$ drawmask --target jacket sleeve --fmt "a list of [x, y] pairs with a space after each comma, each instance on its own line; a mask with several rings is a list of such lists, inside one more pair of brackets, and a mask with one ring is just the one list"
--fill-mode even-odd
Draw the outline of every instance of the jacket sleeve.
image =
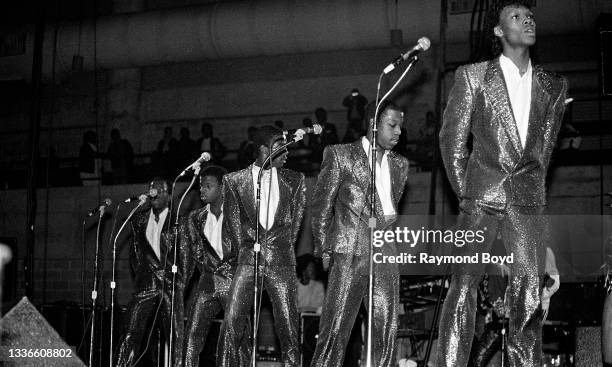
[[306, 199], [306, 189], [304, 179], [305, 181], [304, 175], [300, 173], [300, 180], [292, 201], [293, 208], [292, 209], [293, 217], [294, 219], [291, 228], [291, 244], [295, 246], [298, 238], [298, 234], [301, 227], [302, 222], [303, 218]]
[[134, 218], [130, 221], [131, 233], [131, 238], [129, 258], [131, 274], [132, 278], [134, 278], [138, 270], [139, 265], [137, 257], [138, 247], [139, 246], [138, 241], [138, 237], [135, 223]]
[[182, 267], [181, 270], [186, 284], [188, 284], [193, 274], [195, 267], [195, 256], [194, 249], [196, 245], [192, 235], [192, 216], [191, 214], [180, 220], [179, 226], [179, 248], [181, 252], [182, 259], [181, 263]]
[[340, 183], [340, 169], [337, 155], [333, 146], [327, 146], [324, 151], [321, 169], [314, 189], [312, 201], [312, 226], [314, 242], [314, 251], [315, 255], [320, 256], [324, 253], [331, 252], [331, 244], [325, 242], [326, 234], [332, 222], [334, 213], [334, 206]]
[[224, 249], [224, 259], [223, 261], [235, 266], [237, 259], [239, 247], [242, 241], [241, 235], [240, 214], [240, 209], [238, 203], [238, 196], [236, 191], [231, 182], [225, 176], [223, 179], [223, 208], [224, 218], [222, 226], [222, 238]]
[[450, 92], [448, 102], [443, 115], [443, 124], [439, 135], [441, 156], [443, 160], [448, 178], [453, 189], [458, 198], [461, 199], [465, 193], [465, 173], [469, 156], [469, 152], [467, 144], [471, 128], [471, 117], [473, 109], [474, 95], [473, 87], [470, 83], [466, 67], [459, 67], [456, 72], [454, 84]]
[[544, 154], [544, 161], [546, 168], [549, 165], [552, 153], [557, 141], [558, 133], [561, 127], [562, 122], [565, 109], [565, 101], [567, 96], [568, 84], [567, 80], [562, 76], [560, 79], [560, 86], [558, 94], [556, 97], [554, 102], [548, 112], [547, 117], [547, 125], [552, 127], [546, 131], [551, 135], [543, 137], [546, 144]]

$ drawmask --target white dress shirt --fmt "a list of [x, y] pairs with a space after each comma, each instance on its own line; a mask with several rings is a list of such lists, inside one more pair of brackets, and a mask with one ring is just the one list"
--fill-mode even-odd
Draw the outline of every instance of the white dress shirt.
[[310, 280], [308, 284], [304, 285], [299, 279], [297, 282], [297, 296], [298, 310], [301, 312], [313, 311], [319, 313], [320, 313], [324, 302], [325, 294], [325, 290], [324, 286], [322, 282], [317, 280]]
[[151, 208], [148, 223], [146, 230], [146, 237], [156, 255], [159, 260], [160, 258], [160, 241], [161, 235], [168, 211], [168, 207], [159, 214], [159, 219], [157, 222], [155, 219], [155, 214]]
[[218, 218], [212, 213], [210, 208], [210, 204], [206, 205], [207, 213], [207, 217], [204, 229], [205, 236], [215, 251], [218, 255], [220, 259], [223, 259], [222, 236], [222, 232], [223, 212], [222, 210]]
[[[259, 221], [263, 228], [270, 229], [274, 222], [274, 218], [279, 202], [279, 187], [278, 182], [277, 171], [274, 167], [271, 169], [272, 173], [272, 180], [271, 191], [270, 188], [270, 170], [264, 170], [261, 182], [261, 199], [260, 206]], [[252, 174], [254, 194], [255, 201], [256, 200], [257, 186], [257, 180], [260, 169], [261, 168], [254, 164], [252, 166]], [[267, 220], [266, 219], [266, 212], [268, 213]], [[269, 207], [268, 204], [268, 198], [269, 200]]]
[[532, 74], [533, 72], [531, 61], [529, 61], [528, 67], [525, 73], [521, 76], [518, 67], [507, 57], [502, 54], [500, 57], [500, 64], [506, 84], [511, 105], [522, 146], [524, 148], [526, 143], [530, 110], [531, 102]]
[[[391, 180], [388, 162], [388, 149], [384, 152], [380, 165], [377, 160], [376, 175], [376, 179], [375, 184], [377, 193], [381, 202], [384, 216], [392, 216], [396, 214], [392, 199], [392, 193]], [[362, 145], [367, 155], [370, 168], [372, 164], [370, 150], [370, 141], [364, 136], [362, 139]]]

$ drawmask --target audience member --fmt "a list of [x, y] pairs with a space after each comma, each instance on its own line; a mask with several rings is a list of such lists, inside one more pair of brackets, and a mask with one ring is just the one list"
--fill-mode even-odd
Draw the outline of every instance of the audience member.
[[[347, 107], [347, 122], [348, 120], [347, 134], [344, 139], [344, 142], [351, 142], [355, 140], [349, 134], [353, 134], [357, 137], [359, 137], [365, 133], [364, 128], [363, 119], [365, 115], [365, 107], [369, 101], [360, 93], [357, 88], [354, 88], [349, 95], [344, 98], [343, 102], [343, 106]], [[347, 139], [353, 139], [348, 141]]]
[[416, 159], [423, 170], [430, 170], [432, 166], [433, 162], [434, 149], [438, 149], [434, 145], [435, 139], [437, 120], [433, 111], [427, 111], [424, 126], [420, 129], [419, 134], [420, 135], [416, 150]]
[[324, 108], [320, 107], [315, 110], [316, 122], [322, 126], [323, 130], [321, 134], [321, 141], [323, 147], [334, 144], [338, 144], [339, 140], [336, 127], [333, 123], [329, 123], [327, 120], [327, 112]]
[[359, 136], [362, 136], [360, 132], [354, 128], [353, 128], [352, 124], [347, 125], [347, 129], [344, 137], [342, 141], [342, 143], [351, 143], [355, 141], [361, 137]]
[[101, 162], [100, 158], [104, 155], [98, 152], [97, 141], [97, 135], [94, 131], [88, 130], [83, 134], [83, 143], [80, 149], [79, 156], [79, 174], [83, 185], [86, 186], [99, 184], [101, 177]]
[[107, 155], [110, 160], [114, 184], [126, 184], [133, 170], [133, 165], [134, 153], [131, 144], [125, 139], [121, 138], [119, 129], [111, 129], [111, 142], [107, 150]]
[[156, 152], [154, 154], [154, 165], [158, 172], [164, 177], [169, 177], [175, 175], [176, 165], [176, 151], [178, 142], [173, 136], [173, 131], [172, 127], [168, 126], [164, 128], [164, 136], [158, 143]]
[[51, 146], [46, 153], [47, 156], [40, 156], [38, 162], [38, 173], [37, 175], [38, 179], [37, 181], [39, 186], [45, 186], [49, 183], [49, 186], [56, 186], [60, 182], [59, 171], [59, 158], [57, 157], [55, 148]]
[[198, 154], [198, 149], [194, 140], [190, 138], [190, 132], [188, 128], [182, 127], [180, 130], [180, 138], [177, 144], [176, 155], [176, 162], [180, 170], [186, 167], [196, 159]]
[[221, 163], [226, 153], [226, 149], [219, 139], [213, 136], [213, 129], [212, 125], [208, 122], [204, 122], [201, 128], [202, 136], [197, 142], [196, 146], [200, 153], [203, 152], [208, 152], [213, 156], [211, 161], [217, 164]]
[[322, 266], [318, 263], [312, 254], [305, 254], [297, 257], [298, 287], [298, 294], [297, 299], [299, 312], [313, 312], [320, 313], [323, 305], [325, 294], [325, 288], [323, 283], [319, 278], [322, 271]]
[[559, 150], [564, 151], [574, 150], [573, 151], [579, 150], [581, 143], [582, 139], [578, 130], [577, 130], [571, 123], [567, 122], [562, 125], [559, 135], [560, 135], [558, 146]]
[[253, 126], [250, 126], [247, 131], [248, 136], [247, 140], [242, 142], [239, 148], [238, 155], [238, 164], [241, 169], [247, 167], [256, 159], [257, 155], [257, 148], [253, 140], [255, 132], [257, 131], [257, 128]]

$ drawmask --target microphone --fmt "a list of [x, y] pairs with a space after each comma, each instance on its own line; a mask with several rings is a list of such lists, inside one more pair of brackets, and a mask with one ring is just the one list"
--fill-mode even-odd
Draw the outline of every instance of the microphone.
[[396, 59], [383, 70], [383, 74], [387, 74], [396, 68], [402, 62], [417, 55], [421, 52], [426, 51], [430, 48], [431, 44], [430, 40], [426, 37], [420, 38], [415, 46], [404, 54], [400, 54]]
[[99, 211], [102, 212], [104, 211], [106, 207], [111, 205], [112, 203], [111, 199], [107, 198], [106, 198], [101, 205], [91, 210], [87, 215], [87, 217], [91, 217], [92, 216]]
[[202, 163], [210, 161], [212, 157], [210, 153], [206, 152], [203, 152], [199, 158], [189, 166], [182, 171], [180, 175], [181, 176], [183, 176], [187, 171], [191, 169], [195, 169], [199, 168]]
[[152, 199], [158, 196], [158, 190], [153, 188], [152, 188], [147, 192], [143, 193], [137, 196], [133, 196], [125, 200], [124, 202], [127, 203], [137, 200], [141, 202], [143, 202], [147, 200], [148, 199]]
[[289, 131], [283, 131], [283, 136], [286, 140], [288, 136], [292, 136], [291, 137], [295, 143], [303, 139], [303, 136], [307, 134], [312, 134], [319, 135], [322, 133], [323, 129], [321, 125], [316, 123], [311, 127], [301, 128], [294, 131], [293, 132]]

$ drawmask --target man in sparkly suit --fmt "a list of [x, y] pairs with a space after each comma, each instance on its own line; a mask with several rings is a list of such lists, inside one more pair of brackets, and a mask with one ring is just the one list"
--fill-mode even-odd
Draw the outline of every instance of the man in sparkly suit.
[[[299, 348], [298, 329], [299, 315], [297, 311], [297, 280], [295, 274], [295, 246], [304, 211], [305, 201], [304, 174], [281, 168], [286, 161], [287, 150], [276, 156], [268, 166], [262, 167], [263, 162], [270, 152], [270, 144], [273, 150], [282, 145], [282, 132], [273, 126], [263, 126], [257, 130], [254, 138], [258, 151], [258, 157], [252, 165], [242, 170], [226, 175], [224, 179], [224, 209], [223, 240], [229, 242], [228, 247], [237, 252], [237, 267], [231, 287], [229, 304], [222, 327], [218, 350], [217, 365], [229, 367], [244, 366], [249, 364], [250, 356], [239, 350], [240, 345], [250, 336], [249, 315], [253, 301], [253, 266], [254, 260], [253, 245], [256, 240], [255, 236], [256, 226], [259, 226], [259, 241], [261, 248], [259, 263], [259, 280], [260, 288], [265, 288], [271, 300], [276, 329], [281, 344], [282, 358], [285, 366], [299, 366]], [[261, 184], [261, 213], [256, 213], [255, 187], [260, 169], [264, 169]]]
[[[440, 147], [448, 178], [460, 202], [459, 229], [485, 230], [485, 243], [457, 248], [457, 254], [470, 255], [476, 252], [488, 252], [499, 230], [508, 254], [513, 254], [508, 296], [510, 307], [507, 350], [506, 357], [509, 366], [541, 366], [541, 304], [547, 225], [543, 213], [546, 203], [545, 180], [551, 155], [562, 120], [567, 88], [567, 80], [531, 64], [529, 49], [535, 42], [536, 27], [532, 11], [526, 1], [495, 1], [489, 9], [488, 24], [498, 54], [503, 50], [502, 55], [492, 60], [458, 68], [445, 112], [440, 137]], [[477, 264], [473, 266], [453, 265], [452, 280], [442, 311], [439, 327], [438, 352], [438, 366], [467, 366], [473, 336], [478, 284], [484, 265]], [[471, 135], [472, 149], [467, 147]]]
[[[370, 230], [368, 224], [370, 217], [370, 174], [371, 168], [370, 140], [372, 136], [370, 127], [368, 135], [350, 144], [333, 145], [326, 147], [320, 174], [313, 193], [312, 210], [312, 225], [315, 243], [315, 252], [323, 257], [324, 263], [332, 262], [327, 293], [320, 322], [320, 331], [311, 367], [342, 366], [347, 343], [362, 301], [367, 305], [369, 262]], [[403, 122], [403, 112], [391, 102], [380, 107], [376, 145], [377, 153], [375, 215], [378, 230], [391, 227], [398, 213], [398, 204], [406, 185], [409, 165], [405, 158], [391, 151], [399, 139]], [[373, 345], [374, 366], [394, 366], [399, 298], [399, 272], [396, 264], [374, 264]], [[389, 243], [376, 250], [388, 255], [395, 255], [395, 244]], [[370, 124], [374, 117], [375, 107], [372, 103], [367, 110], [366, 117]]]
[[185, 277], [187, 284], [194, 273], [196, 267], [199, 272], [199, 278], [187, 303], [187, 321], [185, 331], [184, 367], [199, 367], [199, 357], [205, 344], [210, 327], [217, 314], [226, 307], [230, 287], [234, 270], [229, 262], [232, 256], [222, 239], [223, 208], [222, 193], [222, 180], [227, 171], [219, 166], [209, 166], [200, 174], [200, 197], [205, 206], [190, 213], [186, 220], [181, 222], [180, 233], [181, 248], [187, 250]]
[[[128, 310], [129, 318], [125, 332], [119, 343], [119, 349], [116, 366], [132, 367], [146, 353], [146, 349], [153, 348], [151, 334], [156, 327], [160, 326], [167, 341], [171, 321], [173, 325], [173, 344], [172, 353], [173, 366], [181, 366], [183, 343], [183, 305], [184, 283], [181, 272], [177, 273], [175, 289], [173, 317], [170, 321], [171, 308], [172, 268], [174, 258], [172, 249], [174, 239], [168, 206], [170, 195], [168, 181], [156, 177], [149, 185], [149, 189], [155, 189], [158, 195], [151, 200], [151, 209], [137, 213], [131, 220], [133, 240], [130, 250], [130, 261], [134, 277], [134, 294]], [[185, 252], [178, 248], [178, 269], [182, 268]]]

